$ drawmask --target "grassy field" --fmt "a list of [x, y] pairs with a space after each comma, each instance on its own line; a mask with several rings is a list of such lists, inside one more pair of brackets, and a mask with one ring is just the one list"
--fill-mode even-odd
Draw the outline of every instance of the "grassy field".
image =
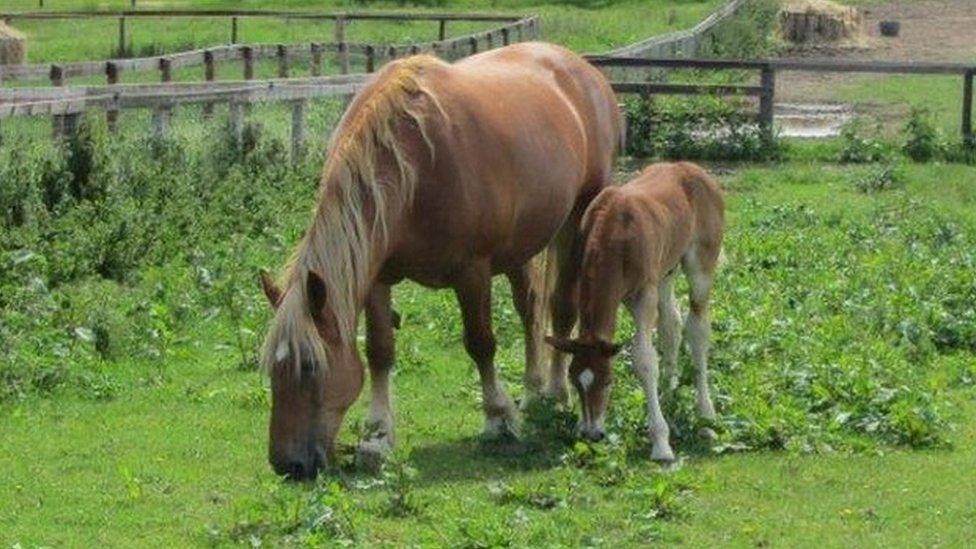
[[[142, 140], [108, 141], [96, 130], [89, 163], [94, 175], [76, 199], [70, 186], [52, 207], [60, 168], [40, 143], [25, 158], [8, 144], [0, 151], [0, 181], [30, 190], [19, 208], [4, 209], [0, 282], [0, 416], [0, 481], [6, 502], [0, 508], [0, 543], [38, 545], [364, 543], [372, 545], [636, 545], [652, 540], [687, 544], [810, 545], [972, 544], [975, 518], [972, 498], [976, 409], [972, 404], [976, 359], [974, 300], [976, 169], [957, 165], [908, 165], [897, 189], [864, 195], [854, 183], [872, 175], [873, 167], [830, 165], [813, 159], [824, 153], [795, 146], [784, 164], [714, 166], [730, 196], [727, 258], [715, 295], [714, 387], [721, 420], [719, 445], [709, 452], [681, 435], [694, 427], [688, 391], [670, 411], [682, 466], [666, 473], [647, 459], [640, 392], [620, 358], [608, 442], [592, 446], [571, 440], [572, 415], [542, 407], [530, 410], [518, 445], [497, 446], [478, 439], [481, 417], [476, 376], [460, 345], [459, 318], [451, 295], [402, 284], [394, 298], [403, 317], [395, 382], [399, 444], [395, 458], [378, 477], [358, 470], [349, 462], [365, 407], [357, 404], [344, 432], [342, 469], [310, 485], [280, 483], [265, 462], [268, 392], [252, 363], [268, 314], [254, 278], [258, 268], [278, 266], [306, 223], [319, 157], [290, 170], [270, 129], [255, 148], [232, 163], [223, 158], [221, 134], [185, 133], [154, 155]], [[501, 372], [517, 394], [522, 361], [518, 325], [504, 284], [498, 284], [495, 306]]]
[[[541, 15], [543, 19], [543, 37], [579, 51], [598, 52], [637, 41], [646, 37], [692, 26], [721, 4], [721, 0], [674, 0], [590, 2], [586, 1], [541, 3], [524, 0], [451, 0], [407, 7], [395, 2], [372, 2], [361, 4], [332, 0], [317, 3], [305, 0], [289, 2], [270, 2], [217, 0], [197, 2], [167, 0], [152, 3], [153, 8], [285, 9], [331, 11], [394, 11], [398, 10], [445, 12], [503, 12]], [[31, 62], [101, 59], [112, 57], [118, 39], [117, 22], [111, 19], [98, 21], [31, 21], [13, 22], [29, 37], [29, 57]], [[192, 19], [188, 20], [134, 20], [127, 23], [133, 53], [151, 56], [159, 51], [176, 51], [226, 43], [230, 41], [230, 24], [228, 20]], [[331, 22], [315, 23], [255, 19], [242, 21], [238, 40], [245, 42], [294, 43], [309, 41], [332, 41], [334, 30]], [[437, 39], [437, 24], [433, 22], [402, 23], [354, 22], [348, 26], [347, 39], [353, 42], [400, 43]], [[51, 2], [56, 9], [125, 9], [130, 2], [92, 2], [81, 0]], [[456, 36], [493, 27], [491, 23], [449, 23], [448, 36]], [[13, 0], [4, 4], [4, 9], [25, 10], [36, 8], [36, 1]], [[83, 42], [75, 39], [80, 33], [87, 37]]]
[[[627, 368], [627, 349], [618, 360], [606, 442], [588, 445], [572, 436], [576, 412], [539, 403], [525, 410], [519, 442], [500, 444], [479, 438], [482, 419], [478, 378], [460, 343], [460, 318], [452, 295], [402, 283], [393, 294], [401, 316], [394, 383], [398, 447], [378, 475], [356, 468], [351, 453], [364, 428], [366, 398], [355, 405], [343, 431], [337, 469], [311, 484], [284, 483], [267, 465], [268, 384], [254, 366], [270, 313], [256, 282], [258, 270], [280, 266], [306, 226], [327, 136], [341, 113], [340, 101], [320, 101], [308, 107], [308, 155], [295, 167], [288, 162], [286, 107], [255, 105], [244, 145], [233, 145], [221, 117], [203, 125], [196, 108], [179, 108], [169, 140], [145, 138], [149, 113], [126, 113], [118, 138], [106, 135], [102, 116], [94, 116], [64, 154], [50, 143], [48, 120], [17, 119], [0, 125], [0, 464], [0, 546], [134, 546], [327, 545], [504, 547], [509, 546], [643, 546], [653, 542], [697, 546], [968, 546], [976, 544], [976, 284], [976, 167], [946, 163], [912, 164], [891, 156], [881, 165], [836, 165], [843, 143], [788, 144], [780, 162], [711, 164], [729, 198], [726, 256], [714, 294], [713, 396], [719, 415], [717, 445], [704, 449], [694, 438], [693, 395], [687, 385], [667, 411], [680, 463], [667, 471], [648, 460], [641, 392]], [[487, 3], [471, 0], [432, 9], [542, 11], [546, 34], [584, 51], [628, 42], [660, 29], [687, 26], [718, 2], [655, 1], [649, 19], [638, 2], [552, 4], [530, 9], [522, 0]], [[493, 308], [501, 376], [518, 398], [523, 359], [520, 329], [506, 283], [497, 282]], [[79, 26], [42, 45], [52, 55], [88, 56], [111, 46], [114, 31]], [[144, 35], [168, 48], [179, 46], [186, 27]], [[278, 39], [277, 29], [244, 26], [246, 40]], [[268, 7], [266, 3], [213, 1], [192, 6]], [[624, 181], [640, 164], [622, 161], [617, 179]], [[67, 0], [56, 7], [113, 7]], [[622, 318], [619, 341], [632, 335], [629, 319]], [[12, 0], [11, 9], [32, 9], [33, 2]], [[306, 39], [315, 30], [295, 28], [295, 39]], [[91, 40], [68, 40], [83, 31]]]

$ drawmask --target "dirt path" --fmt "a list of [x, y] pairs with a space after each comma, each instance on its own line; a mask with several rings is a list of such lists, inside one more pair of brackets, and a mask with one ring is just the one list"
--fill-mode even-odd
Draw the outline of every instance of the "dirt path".
[[[976, 1], [972, 0], [904, 0], [877, 5], [870, 5], [862, 8], [866, 38], [862, 47], [837, 47], [825, 46], [798, 48], [785, 52], [785, 57], [833, 57], [856, 60], [960, 61], [976, 59]], [[830, 91], [835, 85], [849, 80], [851, 75], [816, 73], [785, 73], [777, 78], [777, 100], [809, 102], [813, 100], [829, 98]], [[883, 20], [901, 21], [900, 35], [894, 39], [880, 36], [878, 23]]]

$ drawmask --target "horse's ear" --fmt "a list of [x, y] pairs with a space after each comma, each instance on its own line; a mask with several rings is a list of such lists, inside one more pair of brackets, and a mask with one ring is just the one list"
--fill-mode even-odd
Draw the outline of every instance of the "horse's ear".
[[307, 275], [306, 284], [306, 294], [308, 301], [309, 312], [314, 320], [320, 324], [323, 330], [324, 337], [330, 342], [338, 342], [339, 338], [338, 325], [333, 311], [329, 310], [329, 305], [326, 285], [322, 277], [317, 273], [310, 270]]
[[559, 338], [552, 336], [546, 336], [545, 341], [558, 351], [573, 354], [578, 352], [581, 350], [581, 346], [579, 342], [574, 340]]
[[263, 268], [260, 272], [260, 282], [264, 293], [272, 309], [277, 309], [281, 300], [282, 292], [275, 284], [268, 273]]

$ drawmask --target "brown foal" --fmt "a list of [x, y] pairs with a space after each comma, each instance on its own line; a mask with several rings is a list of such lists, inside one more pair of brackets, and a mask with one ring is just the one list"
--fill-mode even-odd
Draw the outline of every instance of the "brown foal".
[[[573, 354], [569, 375], [582, 401], [581, 434], [593, 440], [604, 437], [603, 424], [612, 380], [611, 359], [621, 347], [612, 343], [619, 305], [623, 303], [631, 313], [637, 328], [632, 369], [645, 391], [653, 460], [671, 461], [675, 458], [669, 442], [669, 429], [660, 408], [658, 382], [659, 375], [658, 356], [651, 338], [656, 327], [662, 349], [668, 393], [678, 385], [677, 359], [680, 342], [680, 316], [673, 288], [677, 268], [681, 266], [690, 285], [690, 310], [685, 327], [696, 372], [697, 410], [700, 416], [711, 421], [715, 414], [708, 389], [707, 360], [709, 337], [709, 295], [721, 250], [724, 226], [724, 200], [717, 183], [695, 163], [651, 164], [635, 179], [622, 186], [604, 189], [588, 208], [583, 217], [584, 251], [582, 264], [579, 338], [550, 337], [546, 339], [557, 349]], [[714, 433], [707, 429], [702, 434], [714, 438]]]
[[[568, 50], [548, 44], [524, 43], [482, 53], [452, 64], [424, 55], [391, 62], [382, 68], [352, 102], [335, 132], [321, 179], [320, 198], [308, 230], [297, 247], [280, 286], [264, 277], [265, 292], [276, 312], [265, 342], [263, 361], [272, 381], [269, 459], [276, 471], [297, 479], [314, 477], [327, 460], [346, 412], [362, 390], [365, 370], [356, 345], [357, 320], [365, 313], [368, 364], [371, 378], [370, 433], [360, 446], [362, 456], [383, 455], [394, 443], [389, 373], [395, 358], [390, 286], [406, 278], [432, 288], [453, 288], [462, 312], [464, 345], [480, 373], [487, 432], [512, 430], [516, 412], [494, 369], [495, 342], [491, 325], [491, 277], [504, 273], [512, 284], [515, 304], [526, 329], [526, 386], [531, 391], [541, 390], [546, 376], [538, 360], [543, 333], [541, 304], [551, 301], [559, 333], [567, 334], [576, 320], [578, 263], [567, 259], [577, 255], [579, 221], [588, 203], [609, 183], [621, 128], [619, 109], [610, 85], [599, 71]], [[533, 284], [543, 278], [530, 260], [549, 246], [559, 273], [554, 284]]]

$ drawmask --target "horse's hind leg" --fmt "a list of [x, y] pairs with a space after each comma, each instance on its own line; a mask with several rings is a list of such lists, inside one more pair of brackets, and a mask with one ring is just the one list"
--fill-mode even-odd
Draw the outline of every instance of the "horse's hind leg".
[[[715, 413], [709, 392], [707, 362], [710, 340], [709, 300], [713, 279], [713, 274], [717, 263], [718, 251], [706, 249], [700, 245], [695, 245], [684, 257], [682, 264], [690, 286], [690, 309], [685, 328], [696, 373], [695, 380], [697, 396], [697, 410], [700, 417], [709, 421], [714, 420]], [[709, 430], [701, 434], [713, 438], [714, 433]]]
[[660, 283], [658, 291], [659, 298], [658, 307], [658, 334], [662, 352], [664, 376], [664, 395], [670, 395], [678, 387], [679, 377], [677, 365], [681, 339], [681, 316], [674, 293], [675, 274], [671, 273]]
[[371, 394], [366, 437], [360, 444], [357, 457], [364, 466], [373, 469], [377, 468], [392, 448], [394, 441], [394, 424], [391, 405], [390, 384], [390, 374], [394, 361], [395, 350], [393, 329], [394, 325], [390, 286], [375, 284], [367, 298], [365, 310], [367, 331], [367, 355], [370, 374]]
[[526, 399], [542, 390], [545, 383], [545, 374], [539, 359], [542, 334], [536, 316], [536, 300], [542, 298], [531, 285], [532, 263], [528, 263], [506, 274], [511, 284], [514, 304], [523, 324], [524, 329], [526, 366], [523, 379], [526, 391]]
[[487, 260], [471, 265], [458, 279], [454, 288], [462, 313], [464, 329], [464, 342], [467, 352], [475, 362], [481, 379], [483, 395], [483, 406], [486, 416], [485, 433], [493, 436], [514, 434], [516, 429], [516, 415], [514, 405], [497, 378], [493, 361], [496, 347], [491, 324], [491, 270]]

